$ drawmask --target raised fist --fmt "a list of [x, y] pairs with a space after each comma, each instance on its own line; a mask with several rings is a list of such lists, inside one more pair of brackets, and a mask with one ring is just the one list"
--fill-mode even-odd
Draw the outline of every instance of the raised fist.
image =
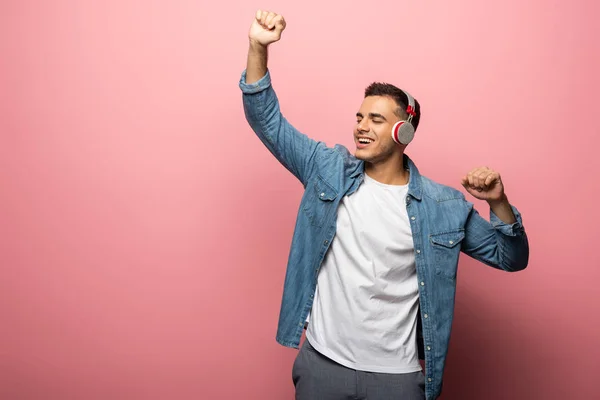
[[504, 188], [501, 177], [499, 173], [487, 167], [480, 167], [472, 170], [462, 178], [461, 183], [469, 193], [477, 199], [489, 201], [498, 201], [504, 199]]
[[249, 39], [253, 42], [265, 46], [277, 41], [280, 40], [282, 33], [286, 26], [286, 23], [282, 15], [267, 11], [258, 10], [249, 31]]

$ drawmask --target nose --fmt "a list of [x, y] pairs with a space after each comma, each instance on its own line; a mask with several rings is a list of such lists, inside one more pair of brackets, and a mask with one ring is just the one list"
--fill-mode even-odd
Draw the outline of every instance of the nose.
[[357, 130], [360, 132], [368, 132], [369, 130], [367, 118], [363, 118], [360, 122], [357, 123]]

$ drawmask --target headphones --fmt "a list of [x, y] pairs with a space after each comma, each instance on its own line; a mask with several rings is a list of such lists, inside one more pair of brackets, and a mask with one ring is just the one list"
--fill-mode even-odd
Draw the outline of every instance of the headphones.
[[394, 141], [399, 144], [407, 145], [411, 142], [413, 138], [415, 133], [415, 129], [412, 124], [412, 120], [415, 115], [416, 117], [415, 106], [415, 100], [410, 94], [405, 91], [402, 92], [407, 96], [408, 101], [408, 105], [406, 111], [408, 115], [407, 119], [396, 122], [393, 127], [391, 134]]

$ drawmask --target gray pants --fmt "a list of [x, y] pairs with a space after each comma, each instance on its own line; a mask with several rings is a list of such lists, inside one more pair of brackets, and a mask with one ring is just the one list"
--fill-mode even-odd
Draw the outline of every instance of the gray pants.
[[297, 356], [293, 366], [292, 374], [296, 392], [295, 400], [421, 400], [425, 399], [425, 381], [423, 373], [419, 371], [411, 373], [399, 374], [376, 373], [353, 370], [345, 367], [317, 352], [306, 339]]

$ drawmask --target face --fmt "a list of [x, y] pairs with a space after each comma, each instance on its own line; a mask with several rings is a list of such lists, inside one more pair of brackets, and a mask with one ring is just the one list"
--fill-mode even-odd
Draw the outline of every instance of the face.
[[393, 112], [399, 108], [396, 103], [392, 98], [385, 96], [369, 96], [364, 99], [357, 115], [357, 123], [354, 130], [354, 136], [356, 147], [355, 156], [359, 159], [372, 163], [382, 163], [402, 152], [405, 147], [398, 144], [392, 139], [391, 133], [393, 125], [401, 119]]

